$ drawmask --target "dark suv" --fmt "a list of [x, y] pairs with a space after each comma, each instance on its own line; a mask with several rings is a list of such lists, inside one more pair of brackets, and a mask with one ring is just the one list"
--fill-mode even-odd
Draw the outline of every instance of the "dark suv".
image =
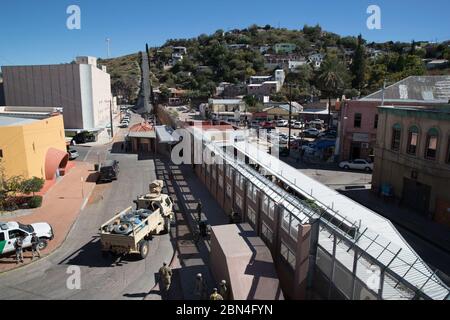
[[112, 182], [113, 180], [117, 180], [119, 172], [119, 161], [113, 160], [109, 160], [104, 163], [101, 164], [99, 170], [99, 176], [98, 181], [99, 183], [106, 182]]

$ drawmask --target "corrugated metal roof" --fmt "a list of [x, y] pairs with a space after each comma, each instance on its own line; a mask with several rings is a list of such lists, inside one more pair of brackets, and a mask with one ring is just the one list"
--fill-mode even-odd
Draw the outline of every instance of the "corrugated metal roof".
[[[387, 101], [412, 101], [428, 103], [448, 103], [450, 99], [450, 76], [411, 76], [400, 81], [388, 87], [384, 91], [384, 99]], [[381, 101], [383, 96], [382, 89], [361, 99], [363, 101]]]

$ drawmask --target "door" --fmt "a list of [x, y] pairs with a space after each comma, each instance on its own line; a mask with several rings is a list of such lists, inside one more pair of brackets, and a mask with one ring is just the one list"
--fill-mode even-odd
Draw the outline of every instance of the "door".
[[405, 178], [404, 180], [403, 189], [402, 202], [413, 210], [426, 216], [428, 216], [429, 210], [430, 201], [431, 193], [431, 187], [413, 180]]
[[0, 232], [0, 254], [4, 253], [5, 251], [6, 253], [7, 245], [6, 247], [7, 242], [6, 233], [4, 232]]
[[351, 149], [351, 151], [350, 158], [353, 159], [351, 160], [360, 158], [361, 152], [361, 148], [360, 144], [352, 144]]
[[8, 247], [10, 244], [12, 248], [11, 252], [12, 251], [14, 250], [14, 245], [16, 241], [16, 239], [20, 236], [25, 237], [23, 240], [23, 246], [24, 248], [32, 246], [31, 245], [31, 235], [24, 231], [19, 229], [12, 229], [14, 230], [9, 230], [8, 233], [9, 240], [7, 243]]

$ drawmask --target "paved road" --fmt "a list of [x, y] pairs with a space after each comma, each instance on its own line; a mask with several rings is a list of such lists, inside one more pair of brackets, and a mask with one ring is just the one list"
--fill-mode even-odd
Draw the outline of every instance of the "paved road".
[[[101, 256], [100, 246], [97, 234], [99, 226], [117, 212], [130, 205], [137, 195], [147, 192], [149, 182], [155, 179], [155, 168], [153, 159], [139, 161], [136, 155], [108, 153], [108, 158], [119, 160], [121, 169], [119, 180], [110, 184], [98, 185], [94, 191], [87, 206], [82, 212], [62, 247], [48, 257], [31, 265], [18, 270], [0, 275], [0, 299], [143, 299], [155, 284], [155, 276], [163, 261], [170, 261], [174, 252], [169, 235], [155, 236], [151, 242], [149, 255], [145, 261], [130, 257], [120, 261], [105, 259]], [[67, 288], [68, 270], [70, 266], [79, 267], [81, 272], [81, 290], [71, 290]], [[107, 152], [108, 147], [93, 147], [95, 151]]]

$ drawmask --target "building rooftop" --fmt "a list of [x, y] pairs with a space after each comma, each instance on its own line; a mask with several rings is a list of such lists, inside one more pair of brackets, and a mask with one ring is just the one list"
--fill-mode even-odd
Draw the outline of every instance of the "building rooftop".
[[[388, 87], [384, 91], [384, 99], [389, 101], [408, 102], [439, 103], [448, 103], [450, 100], [450, 76], [411, 76], [400, 81]], [[381, 90], [360, 99], [362, 101], [381, 101], [383, 97], [383, 91]]]
[[211, 104], [239, 104], [244, 102], [240, 99], [210, 99], [209, 102]]
[[0, 115], [0, 127], [23, 126], [22, 125], [30, 124], [39, 120], [34, 119], [24, 118], [22, 118], [4, 116]]

